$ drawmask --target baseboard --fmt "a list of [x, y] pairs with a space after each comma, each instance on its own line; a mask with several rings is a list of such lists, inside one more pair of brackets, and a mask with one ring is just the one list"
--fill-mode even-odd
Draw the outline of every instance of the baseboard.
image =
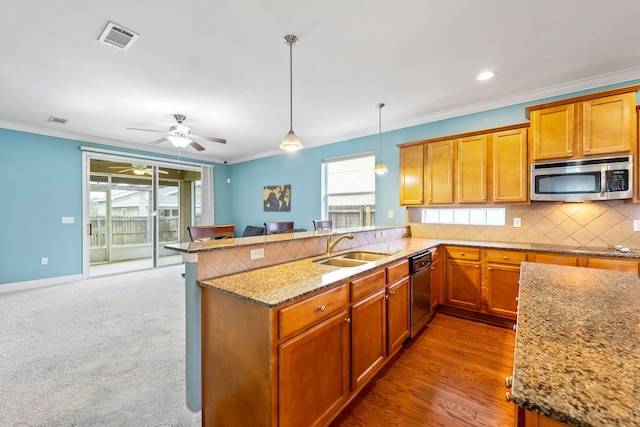
[[62, 276], [28, 281], [0, 284], [0, 293], [10, 292], [23, 290], [40, 288], [48, 286], [57, 285], [70, 282], [82, 280], [84, 276], [81, 274], [75, 274], [77, 275]]
[[199, 411], [195, 413], [190, 410], [186, 405], [183, 411], [183, 420], [182, 427], [202, 427], [202, 413], [203, 412]]

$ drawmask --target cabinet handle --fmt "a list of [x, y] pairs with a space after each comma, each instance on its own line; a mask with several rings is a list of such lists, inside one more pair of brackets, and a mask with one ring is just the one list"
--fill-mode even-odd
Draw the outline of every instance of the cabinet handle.
[[477, 269], [478, 267], [479, 269], [479, 265], [475, 264], [477, 265], [473, 266]]
[[572, 150], [570, 150], [572, 149], [568, 150], [568, 154], [572, 154]]
[[590, 152], [590, 148], [585, 148], [585, 152]]
[[431, 203], [432, 203], [432, 199], [428, 199], [428, 202]]
[[504, 260], [508, 260], [510, 258], [508, 256], [504, 256], [503, 258]]
[[343, 321], [346, 321], [344, 322], [350, 324], [351, 322], [351, 318], [347, 318]]
[[508, 389], [512, 388], [513, 382], [513, 377], [511, 376], [509, 376], [505, 378], [505, 387]]
[[487, 270], [491, 270], [491, 267], [488, 267]]
[[390, 293], [389, 291], [390, 295], [395, 295], [396, 293], [396, 291], [390, 291]]
[[389, 295], [387, 294], [385, 294], [385, 299], [388, 299], [389, 297]]
[[506, 392], [505, 397], [505, 398], [507, 402], [512, 402], [513, 397], [511, 392]]
[[325, 311], [325, 306], [323, 305], [319, 306], [318, 307], [318, 311], [323, 312]]
[[436, 268], [437, 267], [433, 266], [432, 265], [431, 270], [436, 270]]
[[464, 252], [460, 252], [460, 256], [465, 256], [465, 253]]
[[518, 302], [519, 302], [519, 297], [515, 297], [515, 301]]
[[512, 327], [513, 331], [516, 331], [517, 333], [517, 324], [514, 324]]

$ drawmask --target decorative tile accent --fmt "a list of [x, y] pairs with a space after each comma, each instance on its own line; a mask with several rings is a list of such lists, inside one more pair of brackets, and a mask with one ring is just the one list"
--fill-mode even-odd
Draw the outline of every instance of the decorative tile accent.
[[[424, 224], [420, 222], [423, 208], [409, 208], [407, 216], [414, 237], [419, 237], [481, 241], [552, 244], [578, 247], [583, 246], [595, 248], [609, 248], [619, 244], [637, 251], [640, 247], [640, 232], [633, 232], [633, 219], [640, 219], [640, 204], [625, 203], [624, 201], [609, 201], [607, 202], [575, 203], [549, 202], [533, 202], [529, 205], [506, 206], [506, 225], [502, 227], [487, 226]], [[515, 217], [521, 218], [521, 228], [516, 228], [512, 226]]]

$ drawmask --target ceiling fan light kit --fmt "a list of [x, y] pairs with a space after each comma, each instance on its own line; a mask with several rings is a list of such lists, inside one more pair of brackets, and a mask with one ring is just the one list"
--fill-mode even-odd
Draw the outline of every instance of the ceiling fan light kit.
[[[201, 151], [206, 150], [203, 146], [197, 143], [196, 140], [204, 141], [208, 141], [226, 144], [226, 140], [221, 138], [192, 134], [190, 128], [183, 124], [184, 120], [186, 120], [186, 116], [182, 114], [173, 114], [174, 117], [178, 124], [170, 126], [167, 136], [147, 144], [148, 145], [156, 145], [168, 140], [176, 147], [181, 149], [190, 146], [196, 150]], [[164, 131], [136, 128], [127, 128], [133, 130], [159, 132], [164, 132]]]
[[379, 163], [374, 166], [374, 172], [379, 175], [382, 175], [388, 172], [387, 166], [383, 163], [382, 159], [381, 136], [381, 111], [385, 104], [380, 102], [377, 106], [379, 110], [379, 153], [380, 159]]
[[293, 113], [292, 98], [293, 100], [292, 91], [292, 48], [298, 41], [298, 37], [294, 35], [286, 35], [284, 38], [284, 42], [289, 45], [290, 51], [290, 129], [283, 139], [280, 145], [280, 148], [286, 151], [293, 152], [302, 149], [303, 147], [299, 138], [295, 134], [293, 130], [292, 121]]

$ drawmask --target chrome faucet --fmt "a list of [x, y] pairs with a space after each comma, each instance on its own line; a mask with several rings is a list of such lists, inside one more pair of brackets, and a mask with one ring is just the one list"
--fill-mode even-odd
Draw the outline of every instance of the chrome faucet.
[[354, 238], [353, 234], [349, 233], [344, 235], [343, 235], [336, 240], [337, 241], [332, 241], [332, 239], [335, 235], [333, 234], [328, 236], [327, 241], [327, 250], [326, 254], [327, 256], [331, 256], [334, 248], [340, 241], [346, 238], [350, 240]]

